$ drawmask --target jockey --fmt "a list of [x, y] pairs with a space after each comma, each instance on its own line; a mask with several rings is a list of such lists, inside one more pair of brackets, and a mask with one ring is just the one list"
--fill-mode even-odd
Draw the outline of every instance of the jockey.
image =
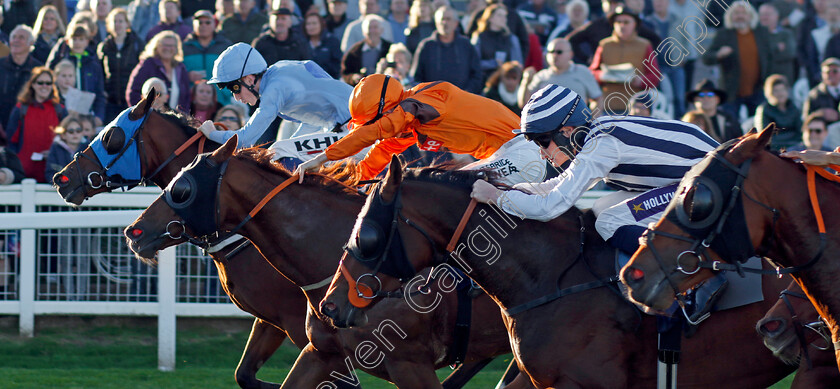
[[[221, 144], [234, 135], [238, 135], [238, 148], [250, 147], [254, 145], [276, 117], [301, 124], [338, 132], [351, 117], [347, 105], [353, 87], [332, 78], [313, 61], [279, 61], [269, 67], [258, 51], [246, 43], [238, 43], [229, 47], [215, 60], [212, 78], [207, 82], [230, 90], [238, 101], [258, 107], [247, 123], [238, 131], [218, 131], [211, 123], [205, 122], [199, 129], [210, 139]], [[296, 135], [301, 135], [300, 128]]]
[[[554, 166], [559, 167], [567, 161], [572, 160], [564, 174], [545, 182], [517, 184], [512, 191], [502, 191], [482, 179], [474, 183], [472, 197], [481, 202], [498, 204], [506, 212], [525, 218], [548, 221], [567, 211], [597, 181], [602, 180], [619, 191], [596, 200], [592, 208], [596, 218], [595, 228], [608, 243], [624, 252], [625, 262], [639, 248], [639, 238], [649, 224], [659, 220], [684, 174], [719, 144], [695, 125], [673, 120], [664, 120], [631, 116], [605, 116], [591, 121], [589, 110], [579, 95], [569, 89], [555, 85], [548, 85], [535, 93], [523, 109], [520, 133], [540, 146], [542, 155]], [[694, 322], [708, 313], [727, 284], [726, 279], [720, 274], [699, 288], [695, 298], [698, 303], [706, 302], [702, 308], [696, 308], [690, 319]]]
[[385, 168], [393, 155], [400, 153], [415, 143], [424, 151], [446, 151], [473, 156], [479, 160], [464, 169], [490, 169], [499, 173], [500, 181], [510, 183], [541, 181], [544, 176], [544, 164], [540, 159], [538, 149], [511, 131], [519, 126], [517, 115], [495, 101], [462, 90], [447, 82], [422, 83], [406, 92], [398, 80], [378, 73], [364, 78], [354, 89], [348, 105], [352, 116], [350, 134], [333, 144], [322, 154], [300, 165], [297, 171], [302, 182], [305, 172], [314, 170], [328, 161], [339, 160], [355, 154], [366, 147], [374, 145], [358, 166], [358, 171], [361, 180], [372, 179]]

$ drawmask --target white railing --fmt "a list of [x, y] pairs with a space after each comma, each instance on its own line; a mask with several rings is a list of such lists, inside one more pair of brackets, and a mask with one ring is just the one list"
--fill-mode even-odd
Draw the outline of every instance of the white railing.
[[[139, 266], [143, 274], [138, 275], [123, 269], [123, 274], [115, 276], [109, 268], [125, 268], [126, 261], [136, 267], [137, 263], [126, 247], [120, 231], [134, 220], [161, 193], [158, 188], [136, 188], [127, 192], [104, 193], [87, 200], [82, 208], [75, 209], [66, 205], [51, 186], [26, 180], [20, 185], [0, 186], [0, 235], [6, 241], [14, 236], [19, 245], [0, 244], [0, 272], [5, 290], [0, 295], [0, 314], [19, 315], [20, 335], [30, 337], [34, 335], [34, 316], [39, 315], [133, 315], [158, 317], [159, 370], [173, 370], [175, 366], [175, 339], [176, 317], [249, 317], [246, 313], [239, 310], [216, 290], [202, 294], [191, 292], [193, 284], [218, 282], [212, 270], [198, 271], [193, 276], [191, 268], [208, 269], [195, 262], [211, 260], [200, 255], [189, 245], [168, 248], [158, 255], [159, 266], [148, 275], [144, 264]], [[590, 191], [578, 202], [578, 206], [590, 208], [594, 200], [608, 192]], [[119, 252], [99, 253], [103, 241], [111, 248], [117, 246]], [[63, 242], [69, 249], [47, 243], [50, 239]], [[70, 240], [87, 242], [68, 246]], [[90, 262], [92, 256], [97, 256], [94, 267]], [[61, 265], [75, 260], [74, 266]], [[209, 303], [190, 300], [217, 301]], [[148, 291], [140, 291], [144, 285]]]

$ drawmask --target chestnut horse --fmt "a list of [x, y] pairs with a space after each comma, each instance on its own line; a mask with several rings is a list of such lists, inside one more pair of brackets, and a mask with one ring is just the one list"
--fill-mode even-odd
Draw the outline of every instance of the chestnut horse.
[[[635, 301], [656, 309], [665, 309], [688, 288], [713, 275], [712, 268], [737, 271], [741, 262], [754, 255], [768, 258], [789, 269], [780, 269], [779, 273], [790, 273], [802, 287], [830, 329], [837, 359], [840, 364], [838, 315], [840, 304], [837, 279], [840, 275], [840, 263], [833, 258], [840, 248], [840, 214], [836, 205], [840, 202], [840, 185], [819, 177], [815, 178], [816, 192], [809, 195], [808, 174], [803, 165], [777, 156], [766, 150], [776, 126], [772, 124], [759, 133], [752, 133], [720, 146], [687, 173], [662, 219], [646, 233], [643, 244], [622, 271], [622, 280], [630, 289], [630, 295]], [[812, 197], [822, 211], [818, 212], [812, 208]], [[819, 232], [817, 220], [824, 221], [823, 233]]]
[[[300, 288], [275, 271], [254, 246], [243, 240], [210, 252], [224, 290], [237, 307], [255, 316], [251, 332], [235, 372], [235, 380], [241, 388], [263, 388], [280, 386], [261, 381], [256, 378], [257, 371], [273, 354], [287, 336], [301, 350], [308, 342], [305, 330], [307, 300]], [[144, 122], [137, 131], [136, 148], [122, 154], [121, 159], [134, 159], [141, 171], [129, 172], [114, 169], [113, 174], [129, 175], [134, 174], [163, 188], [168, 185], [172, 178], [198, 154], [200, 141], [188, 143], [198, 132], [190, 126], [185, 118], [179, 115], [150, 110], [154, 94], [152, 90], [141, 102], [129, 111], [128, 120]], [[118, 189], [119, 185], [106, 185], [109, 180], [90, 146], [53, 178], [60, 194], [68, 203], [79, 205], [86, 199], [97, 194]], [[453, 382], [465, 381], [475, 373], [469, 369], [476, 367], [464, 365], [450, 376]], [[207, 142], [206, 148], [215, 149], [219, 144]], [[339, 387], [355, 387], [338, 382]], [[92, 142], [103, 142], [99, 137]], [[175, 151], [186, 146], [180, 153]]]
[[[466, 223], [461, 242], [451, 252], [445, 249], [468, 206], [472, 185], [484, 172], [425, 169], [403, 171], [398, 160], [393, 158], [386, 178], [368, 198], [350, 241], [349, 250], [354, 254], [345, 258], [329, 293], [321, 303], [321, 310], [338, 324], [355, 324], [362, 311], [374, 309], [384, 294], [413, 290], [417, 277], [406, 285], [384, 271], [440, 265], [448, 257], [452, 265], [460, 267], [493, 298], [504, 311], [510, 343], [520, 370], [526, 373], [537, 387], [650, 388], [656, 385], [657, 335], [655, 317], [640, 314], [637, 308], [623, 298], [615, 284], [615, 251], [605, 243], [595, 230], [593, 212], [573, 208], [549, 223], [515, 219], [490, 205], [478, 204]], [[765, 301], [719, 312], [700, 326], [694, 336], [683, 341], [678, 376], [678, 387], [728, 388], [767, 387], [794, 370], [771, 355], [754, 332], [754, 324], [771, 306], [787, 281], [774, 279], [763, 282]], [[374, 303], [358, 309], [359, 295], [374, 296]], [[395, 253], [394, 247], [404, 247], [404, 257], [378, 255], [384, 252]], [[356, 285], [351, 292], [348, 279]]]
[[777, 302], [756, 325], [756, 329], [763, 338], [766, 346], [784, 362], [798, 367], [793, 385], [799, 387], [840, 387], [840, 373], [837, 368], [831, 346], [830, 336], [824, 323], [819, 317], [815, 309], [796, 282], [791, 282], [787, 289], [782, 291]]
[[[213, 154], [200, 156], [177, 177], [165, 194], [154, 202], [125, 232], [131, 247], [141, 257], [152, 257], [157, 250], [181, 242], [166, 237], [168, 225], [185, 225], [184, 234], [195, 234], [195, 221], [182, 219], [167, 203], [165, 196], [180, 198], [176, 192], [211, 194], [204, 202], [182, 205], [197, 208], [196, 212], [217, 216], [216, 231], [227, 231], [240, 227], [239, 232], [253, 242], [276, 270], [297, 285], [318, 285], [321, 280], [329, 280], [343, 246], [365, 198], [355, 190], [329, 175], [308, 175], [304, 185], [290, 185], [278, 193], [271, 190], [290, 179], [290, 173], [270, 160], [270, 153], [261, 149], [246, 149], [232, 156], [237, 141], [235, 136]], [[391, 381], [401, 388], [425, 388], [442, 387], [435, 374], [436, 369], [451, 363], [458, 299], [454, 292], [435, 302], [438, 286], [433, 286], [428, 293], [409, 296], [412, 306], [401, 298], [391, 298], [369, 313], [369, 325], [349, 330], [337, 330], [311, 314], [307, 320], [309, 341], [282, 386], [290, 388], [318, 387], [323, 380], [340, 375], [350, 378], [354, 366], [374, 375]], [[495, 356], [508, 353], [509, 349], [498, 308], [485, 294], [473, 300], [472, 323], [465, 362], [481, 363]], [[304, 290], [312, 313], [317, 313], [313, 306], [325, 295], [327, 283]], [[222, 169], [209, 179], [188, 178], [201, 176], [205, 169]], [[417, 312], [418, 307], [432, 307], [435, 303], [437, 308], [426, 313]], [[258, 203], [265, 205], [257, 212], [251, 212]], [[272, 197], [262, 197], [269, 192], [277, 193]], [[239, 224], [250, 215], [248, 223]]]

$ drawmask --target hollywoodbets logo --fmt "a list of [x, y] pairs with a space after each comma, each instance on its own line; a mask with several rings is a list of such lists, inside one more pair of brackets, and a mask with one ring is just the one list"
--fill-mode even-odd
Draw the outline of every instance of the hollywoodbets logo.
[[341, 138], [336, 135], [326, 135], [322, 137], [299, 140], [294, 142], [296, 150], [299, 152], [304, 152], [307, 154], [315, 154], [321, 152]]
[[671, 185], [651, 190], [640, 195], [635, 198], [628, 200], [626, 204], [630, 209], [630, 211], [636, 221], [640, 221], [664, 211], [667, 206], [673, 197], [678, 184]]

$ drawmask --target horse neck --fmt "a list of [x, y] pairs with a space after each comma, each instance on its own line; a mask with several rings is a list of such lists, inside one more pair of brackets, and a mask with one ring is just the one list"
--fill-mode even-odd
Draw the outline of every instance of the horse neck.
[[[479, 204], [474, 211], [459, 240], [457, 253], [449, 256], [449, 264], [461, 268], [501, 306], [507, 308], [530, 301], [536, 296], [546, 295], [556, 290], [560, 272], [576, 258], [580, 247], [580, 227], [576, 210], [571, 211], [551, 223], [524, 220], [504, 212], [496, 206]], [[450, 189], [431, 196], [429, 186], [414, 192], [421, 194], [412, 199], [404, 197], [404, 208], [407, 212], [410, 203], [415, 216], [409, 216], [412, 220], [421, 221], [441, 249], [448, 243], [469, 202], [467, 191]], [[576, 265], [567, 276], [570, 281], [582, 278], [582, 267]], [[490, 247], [500, 255], [490, 255], [485, 248]]]
[[[321, 282], [335, 273], [344, 245], [350, 235], [356, 217], [362, 206], [362, 198], [344, 194], [334, 193], [315, 184], [298, 185], [294, 183], [283, 190], [264, 206], [242, 229], [240, 233], [250, 239], [275, 269], [295, 284], [301, 287]], [[230, 193], [229, 199], [237, 199], [229, 202], [222, 228], [231, 229], [242, 221], [245, 217], [264, 196], [289, 177], [264, 171], [260, 168], [231, 160], [226, 175], [248, 177], [248, 185], [224, 185], [222, 190]], [[306, 294], [316, 302], [320, 300], [327, 289], [326, 285]]]
[[[191, 138], [176, 124], [172, 124], [157, 113], [152, 113], [149, 118], [144, 131], [145, 168], [144, 176], [150, 175], [155, 171], [181, 146]], [[165, 188], [184, 166], [188, 165], [198, 154], [198, 142], [194, 142], [177, 157], [168, 164], [150, 180], [161, 188]], [[166, 133], [160, 134], [149, 132], [148, 128], [158, 128], [165, 129]], [[143, 151], [139, 151], [141, 160]]]

